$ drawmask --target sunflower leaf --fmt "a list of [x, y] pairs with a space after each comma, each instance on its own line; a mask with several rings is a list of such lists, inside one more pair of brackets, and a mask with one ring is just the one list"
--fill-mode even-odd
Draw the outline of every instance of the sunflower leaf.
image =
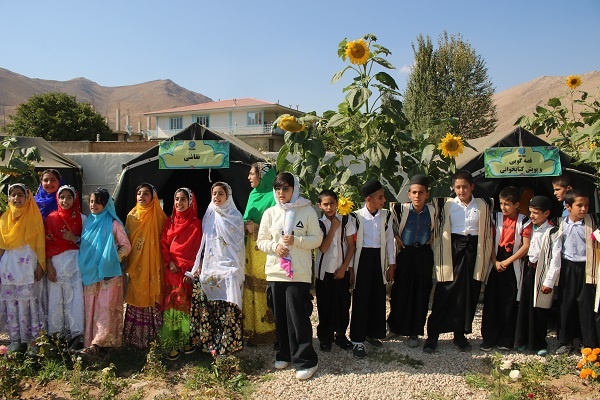
[[549, 99], [547, 105], [554, 108], [561, 106], [561, 102], [559, 98], [554, 97], [554, 98]]
[[345, 72], [347, 70], [351, 68], [351, 66], [348, 66], [334, 74], [331, 80], [331, 84], [334, 84], [338, 82], [341, 78]]
[[289, 148], [287, 144], [284, 144], [280, 149], [277, 156], [276, 163], [276, 167], [277, 171], [285, 171], [287, 170], [290, 163], [289, 162], [286, 157], [289, 153]]
[[371, 60], [384, 67], [390, 69], [395, 69], [395, 68], [390, 62], [383, 58], [379, 57], [372, 57]]
[[346, 123], [349, 119], [350, 118], [341, 114], [334, 114], [329, 120], [328, 124], [327, 125], [328, 128], [334, 128]]
[[388, 73], [381, 71], [382, 72], [378, 72], [375, 76], [376, 80], [389, 87], [392, 89], [398, 89], [396, 82], [393, 77], [388, 74]]

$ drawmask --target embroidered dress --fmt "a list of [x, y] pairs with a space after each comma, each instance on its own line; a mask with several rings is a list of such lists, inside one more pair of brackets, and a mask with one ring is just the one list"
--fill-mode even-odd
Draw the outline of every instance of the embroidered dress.
[[163, 262], [160, 243], [160, 235], [167, 217], [161, 208], [157, 193], [154, 189], [151, 203], [146, 206], [138, 204], [131, 210], [127, 217], [126, 226], [132, 246], [132, 250], [128, 257], [126, 271], [129, 278], [125, 300], [127, 304], [124, 326], [124, 334], [125, 344], [134, 346], [138, 348], [147, 348], [157, 335], [162, 325], [162, 311], [160, 307], [162, 300], [162, 276]]

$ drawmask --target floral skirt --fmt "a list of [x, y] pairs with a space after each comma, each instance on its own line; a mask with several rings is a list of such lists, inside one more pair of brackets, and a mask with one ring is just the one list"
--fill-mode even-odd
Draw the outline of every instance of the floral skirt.
[[243, 345], [242, 336], [242, 313], [240, 309], [236, 304], [220, 300], [214, 301], [208, 300], [203, 290], [199, 281], [195, 280], [194, 284], [191, 313], [191, 336], [192, 344], [199, 347], [202, 351], [209, 352], [215, 351], [218, 354], [228, 354], [242, 349]]
[[84, 346], [88, 347], [93, 344], [102, 347], [121, 347], [123, 335], [123, 276], [118, 276], [109, 279], [100, 281], [84, 287], [85, 323]]
[[136, 307], [128, 304], [126, 309], [124, 325], [124, 338], [125, 344], [142, 349], [148, 348], [150, 344], [156, 337], [160, 331], [163, 320], [163, 315], [159, 307]]

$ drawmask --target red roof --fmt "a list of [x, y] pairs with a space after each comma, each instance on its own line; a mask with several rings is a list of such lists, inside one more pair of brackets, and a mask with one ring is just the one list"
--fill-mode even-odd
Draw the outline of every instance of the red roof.
[[169, 113], [174, 113], [196, 111], [203, 111], [234, 108], [245, 107], [254, 107], [277, 106], [289, 109], [276, 103], [274, 103], [252, 98], [242, 98], [240, 99], [231, 99], [213, 102], [209, 102], [186, 106], [144, 113], [146, 115]]

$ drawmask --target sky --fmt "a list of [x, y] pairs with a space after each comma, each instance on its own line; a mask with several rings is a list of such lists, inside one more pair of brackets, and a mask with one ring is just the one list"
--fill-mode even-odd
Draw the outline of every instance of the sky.
[[337, 56], [338, 43], [344, 39], [355, 40], [368, 33], [376, 34], [379, 44], [393, 52], [387, 59], [397, 68], [390, 73], [403, 91], [414, 57], [412, 46], [419, 34], [430, 35], [435, 46], [441, 32], [459, 33], [486, 62], [489, 76], [497, 92], [542, 76], [564, 76], [600, 70], [600, 56], [597, 27], [600, 20], [600, 0], [512, 0], [496, 1], [474, 0], [369, 1], [309, 0], [292, 2], [280, 1], [182, 1], [132, 0], [76, 1], [0, 0], [0, 67], [31, 78], [63, 81], [83, 77], [104, 86], [123, 86], [168, 78], [183, 87], [217, 100], [252, 97], [318, 113], [335, 108], [343, 99], [343, 87], [350, 82], [351, 74], [332, 86], [330, 77], [349, 64]]

